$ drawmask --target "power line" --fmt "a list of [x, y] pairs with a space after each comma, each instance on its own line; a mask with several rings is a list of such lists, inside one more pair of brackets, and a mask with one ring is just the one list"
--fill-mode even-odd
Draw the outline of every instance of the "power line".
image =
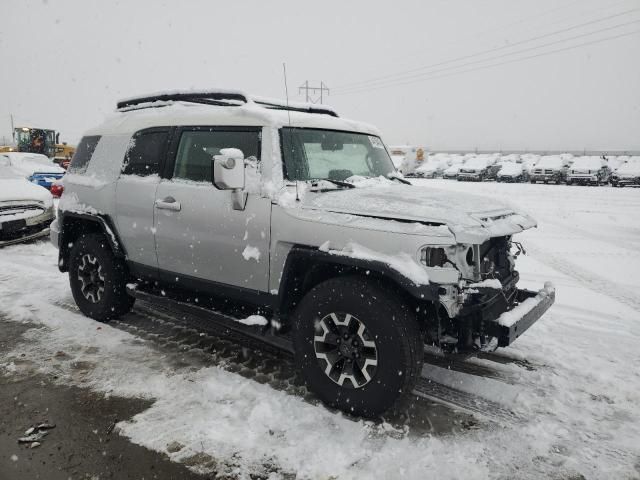
[[403, 71], [374, 78], [367, 80], [346, 84], [333, 88], [338, 91], [345, 89], [361, 87], [367, 84], [376, 83], [380, 81], [406, 75], [444, 65], [502, 50], [548, 37], [556, 35], [579, 28], [608, 20], [640, 10], [635, 8], [612, 15], [600, 18], [537, 36], [505, 45], [458, 57], [448, 60]]
[[[456, 35], [456, 41], [437, 42], [439, 46], [444, 45], [459, 45], [463, 43], [460, 39], [472, 40], [488, 32], [495, 33], [496, 29], [503, 30], [509, 30], [518, 25], [529, 23], [533, 20], [567, 8], [576, 4], [585, 4], [585, 0], [576, 0], [565, 4], [565, 5], [542, 11], [525, 17], [521, 17], [512, 22], [495, 24], [486, 29], [478, 31], [469, 35], [460, 37]], [[623, 4], [631, 2], [636, 3], [635, 0], [622, 0], [611, 3], [603, 8], [590, 8], [568, 18], [559, 17], [545, 22], [546, 27], [572, 20], [588, 16], [593, 13], [615, 9]], [[424, 56], [424, 52], [416, 52], [402, 57], [394, 57], [389, 63], [397, 64], [405, 61], [411, 59]], [[534, 28], [540, 29], [540, 26], [532, 25], [524, 26], [524, 31], [528, 31]], [[352, 85], [360, 82], [354, 82], [336, 87], [339, 89], [348, 87], [346, 85]]]
[[592, 35], [638, 23], [640, 23], [640, 19], [629, 22], [623, 23], [562, 39], [535, 46], [517, 50], [499, 55], [470, 62], [466, 62], [458, 65], [453, 65], [445, 67], [428, 72], [410, 75], [406, 75], [387, 81], [380, 81], [375, 84], [361, 87], [354, 87], [338, 93], [335, 95], [341, 95], [351, 93], [365, 89], [388, 85], [392, 85], [399, 81], [408, 80], [422, 77], [448, 70], [460, 68], [495, 60], [513, 55], [521, 54], [530, 51], [562, 43]]
[[640, 29], [635, 31], [627, 32], [619, 35], [601, 38], [592, 41], [570, 46], [541, 53], [524, 57], [482, 66], [472, 68], [456, 72], [440, 75], [428, 76], [423, 78], [395, 84], [389, 84], [350, 92], [336, 95], [341, 95], [366, 92], [374, 90], [396, 86], [401, 86], [427, 80], [448, 77], [471, 72], [499, 66], [549, 55], [586, 46], [620, 38], [640, 33]]

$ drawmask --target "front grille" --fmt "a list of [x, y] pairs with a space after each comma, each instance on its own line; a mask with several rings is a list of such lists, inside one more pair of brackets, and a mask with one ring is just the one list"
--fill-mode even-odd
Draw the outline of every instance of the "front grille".
[[549, 169], [546, 169], [545, 172], [545, 174], [553, 174], [553, 170]]
[[45, 210], [41, 206], [36, 204], [29, 204], [25, 205], [0, 205], [0, 215], [13, 215], [22, 213], [26, 211], [40, 210], [43, 211]]
[[5, 231], [4, 229], [0, 229], [0, 242], [9, 241], [28, 237], [37, 233], [49, 227], [53, 219], [49, 219], [45, 221], [34, 225], [28, 226], [23, 226], [20, 228], [15, 230]]

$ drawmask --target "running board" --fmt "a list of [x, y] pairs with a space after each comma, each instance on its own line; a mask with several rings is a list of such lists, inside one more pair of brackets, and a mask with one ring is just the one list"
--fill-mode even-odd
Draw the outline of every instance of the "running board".
[[139, 290], [134, 285], [127, 285], [127, 294], [150, 305], [152, 311], [157, 305], [168, 314], [177, 319], [188, 317], [190, 324], [218, 334], [225, 334], [234, 333], [252, 340], [266, 344], [288, 354], [293, 354], [293, 346], [291, 340], [286, 336], [273, 333], [272, 325], [260, 326], [252, 326], [239, 323], [241, 319], [216, 311], [164, 296], [157, 295]]

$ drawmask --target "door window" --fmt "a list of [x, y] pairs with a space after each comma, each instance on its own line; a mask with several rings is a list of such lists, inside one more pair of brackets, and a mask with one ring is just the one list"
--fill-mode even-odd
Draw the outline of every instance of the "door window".
[[184, 131], [181, 136], [177, 152], [173, 177], [195, 181], [211, 183], [212, 165], [213, 156], [220, 154], [221, 150], [227, 148], [236, 148], [242, 151], [245, 158], [260, 161], [260, 129], [252, 130], [204, 130]]
[[168, 140], [168, 132], [164, 131], [158, 131], [154, 132], [145, 132], [135, 135], [132, 139], [125, 155], [123, 167], [123, 173], [144, 176], [159, 174], [161, 160], [165, 153]]

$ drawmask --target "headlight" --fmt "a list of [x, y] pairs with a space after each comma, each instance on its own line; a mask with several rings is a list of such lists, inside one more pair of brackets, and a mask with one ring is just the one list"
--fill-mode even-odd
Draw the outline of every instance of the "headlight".
[[447, 257], [444, 248], [438, 247], [424, 247], [421, 251], [420, 256], [420, 260], [425, 266], [432, 267], [443, 267], [447, 260]]

